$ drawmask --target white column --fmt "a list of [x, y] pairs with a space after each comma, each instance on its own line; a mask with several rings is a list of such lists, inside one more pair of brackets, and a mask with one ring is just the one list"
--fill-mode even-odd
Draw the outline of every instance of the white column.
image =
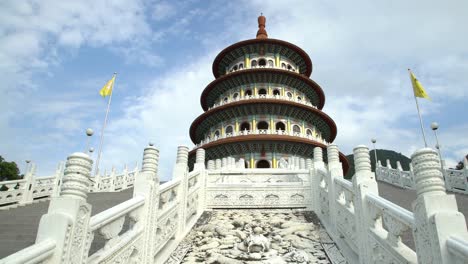
[[299, 168], [302, 170], [306, 169], [306, 162], [304, 158], [300, 158], [300, 164]]
[[446, 189], [444, 184], [443, 175], [440, 169], [440, 160], [435, 150], [428, 148], [423, 148], [415, 152], [412, 156], [412, 163], [414, 168], [415, 184], [417, 193], [417, 197], [415, 201], [412, 205], [415, 219], [415, 225], [413, 231], [413, 235], [415, 242], [418, 259], [418, 263], [439, 263], [443, 264], [456, 263], [451, 257], [447, 247], [447, 239], [454, 234], [468, 239], [465, 217], [458, 210], [455, 196], [446, 194]]
[[60, 195], [60, 191], [62, 182], [62, 178], [64, 171], [64, 162], [60, 162], [55, 172], [55, 177], [53, 191], [51, 197], [57, 197]]
[[216, 159], [215, 162], [215, 168], [216, 170], [220, 170], [222, 167], [222, 163], [221, 159]]
[[143, 237], [143, 252], [139, 255], [142, 256], [141, 263], [148, 264], [154, 262], [154, 258], [157, 238], [156, 235], [157, 226], [158, 226], [157, 212], [159, 205], [159, 178], [157, 174], [159, 157], [159, 151], [150, 143], [144, 150], [143, 154], [142, 171], [141, 173], [135, 176], [134, 185], [133, 197], [138, 196], [145, 196], [145, 203], [143, 208], [137, 212], [141, 213], [139, 217], [141, 223], [144, 228]]
[[224, 158], [222, 158], [221, 163], [221, 167], [224, 171], [227, 167], [227, 159], [225, 156]]
[[313, 168], [313, 160], [309, 158], [307, 159], [306, 160], [306, 169], [310, 169], [309, 170]]
[[198, 148], [196, 152], [196, 161], [194, 166], [194, 170], [204, 170], [206, 168], [205, 165], [205, 150], [202, 148]]
[[88, 236], [89, 222], [92, 206], [86, 202], [90, 182], [89, 179], [92, 167], [92, 160], [86, 153], [72, 153], [67, 160], [64, 174], [62, 188], [60, 197], [55, 197], [51, 200], [47, 214], [42, 216], [39, 226], [36, 243], [40, 242], [46, 239], [51, 239], [56, 241], [56, 247], [50, 263], [70, 263], [74, 264], [83, 263], [87, 260], [91, 237]]
[[178, 240], [182, 239], [185, 231], [186, 225], [186, 217], [187, 219], [186, 213], [187, 209], [188, 181], [188, 172], [187, 168], [188, 160], [188, 155], [189, 149], [185, 146], [178, 146], [177, 159], [176, 167], [177, 171], [177, 178], [181, 179], [177, 196], [178, 202], [178, 230], [176, 234], [176, 239]]
[[355, 174], [353, 178], [353, 185], [355, 196], [355, 220], [357, 231], [358, 241], [357, 245], [359, 250], [358, 254], [360, 263], [371, 263], [371, 246], [368, 239], [368, 230], [371, 225], [366, 203], [366, 196], [370, 194], [378, 195], [378, 186], [375, 178], [375, 174], [371, 171], [371, 164], [369, 150], [366, 146], [360, 145], [353, 149], [355, 169]]
[[214, 170], [215, 168], [215, 161], [213, 160], [209, 160], [207, 166], [208, 164], [207, 169], [210, 170]]

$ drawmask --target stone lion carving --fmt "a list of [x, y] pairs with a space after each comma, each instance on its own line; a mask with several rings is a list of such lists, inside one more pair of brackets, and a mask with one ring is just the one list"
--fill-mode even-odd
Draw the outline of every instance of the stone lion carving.
[[262, 233], [263, 229], [260, 227], [255, 227], [252, 233], [248, 236], [244, 242], [247, 247], [247, 249], [248, 253], [259, 252], [264, 252], [268, 251], [270, 247], [270, 243], [269, 239], [265, 237]]

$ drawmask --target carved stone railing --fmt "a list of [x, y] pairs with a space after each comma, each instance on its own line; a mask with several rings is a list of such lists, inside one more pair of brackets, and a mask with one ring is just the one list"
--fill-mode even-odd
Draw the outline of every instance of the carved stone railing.
[[[134, 194], [132, 198], [91, 217], [91, 206], [86, 200], [90, 182], [89, 178], [93, 162], [85, 153], [74, 153], [68, 158], [61, 195], [52, 199], [47, 213], [41, 219], [35, 244], [3, 259], [0, 263], [163, 263], [198, 219], [204, 208], [202, 196], [205, 169], [204, 160], [204, 149], [197, 151], [197, 169], [189, 173], [187, 169], [188, 155], [188, 147], [180, 147], [173, 180], [161, 185], [157, 176], [158, 152], [154, 147], [150, 146], [144, 150], [142, 171], [138, 173], [134, 183]], [[103, 243], [95, 243], [98, 236]], [[91, 246], [94, 250], [89, 254]]]
[[[385, 167], [381, 165], [379, 160], [376, 170], [376, 176], [378, 180], [386, 182], [399, 187], [413, 189], [415, 188], [414, 177], [413, 172], [410, 167], [410, 171], [404, 171], [401, 166], [399, 162], [397, 162], [397, 169], [391, 167], [389, 160], [388, 159]], [[449, 169], [445, 169], [443, 173], [445, 184], [447, 191], [468, 194], [468, 163], [465, 158], [465, 164], [464, 169], [460, 170]]]
[[317, 106], [314, 105], [309, 101], [292, 97], [285, 96], [279, 95], [243, 95], [245, 96], [241, 96], [234, 98], [226, 100], [222, 100], [209, 107], [208, 110], [210, 110], [214, 108], [235, 102], [254, 99], [275, 99], [283, 101], [287, 101], [299, 103], [307, 106], [312, 107], [317, 109]]
[[0, 209], [9, 209], [17, 206], [30, 204], [41, 199], [42, 200], [58, 195], [60, 190], [63, 173], [63, 163], [60, 163], [54, 175], [46, 177], [36, 177], [36, 168], [35, 164], [31, 164], [28, 168], [28, 170], [25, 175], [24, 179], [18, 180], [0, 182], [0, 186], [2, 189], [0, 192]]
[[304, 138], [313, 141], [321, 143], [325, 145], [331, 144], [322, 138], [314, 136], [310, 134], [290, 131], [289, 132], [282, 130], [271, 130], [269, 129], [265, 130], [260, 130], [256, 129], [254, 130], [246, 130], [235, 132], [225, 134], [211, 138], [206, 138], [199, 143], [194, 146], [194, 149], [202, 146], [209, 143], [219, 140], [232, 137], [236, 137], [250, 135], [283, 135], [287, 136]]
[[126, 165], [121, 173], [117, 173], [114, 167], [109, 175], [105, 170], [102, 176], [99, 172], [91, 179], [94, 183], [90, 191], [93, 192], [117, 192], [128, 189], [133, 187], [135, 179], [138, 175], [139, 171], [138, 164], [132, 171], [128, 171], [127, 165]]

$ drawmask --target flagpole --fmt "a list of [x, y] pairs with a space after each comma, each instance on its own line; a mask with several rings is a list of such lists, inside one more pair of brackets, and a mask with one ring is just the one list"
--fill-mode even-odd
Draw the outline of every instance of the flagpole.
[[419, 119], [422, 133], [425, 146], [426, 147], [427, 147], [427, 143], [425, 135], [425, 133], [423, 125], [422, 117], [421, 115], [419, 106], [416, 96], [414, 96], [415, 101], [416, 103]]
[[[106, 112], [104, 121], [101, 132], [99, 148], [98, 154], [96, 162], [95, 173], [95, 175], [97, 175], [99, 171], [99, 166], [102, 150], [103, 145], [103, 141], [104, 131], [107, 123], [108, 115], [110, 110], [110, 106], [113, 92], [115, 84], [115, 78], [114, 80], [114, 84], [111, 91], [109, 98]], [[114, 77], [115, 77], [117, 73], [115, 71], [114, 73]]]

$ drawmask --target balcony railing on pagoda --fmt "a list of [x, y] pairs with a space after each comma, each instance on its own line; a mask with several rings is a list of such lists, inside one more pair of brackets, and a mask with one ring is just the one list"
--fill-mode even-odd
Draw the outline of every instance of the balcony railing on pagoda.
[[256, 135], [282, 135], [287, 136], [304, 138], [308, 139], [312, 141], [321, 143], [327, 146], [331, 144], [322, 138], [313, 135], [300, 132], [288, 131], [281, 130], [259, 129], [254, 130], [245, 130], [236, 132], [228, 133], [219, 136], [215, 136], [212, 138], [206, 138], [199, 143], [194, 146], [194, 149], [215, 141], [227, 138], [235, 137], [239, 136]]
[[286, 71], [290, 71], [294, 72], [299, 73], [299, 70], [294, 68], [290, 68], [290, 69], [284, 67], [276, 66], [260, 65], [262, 66], [258, 65], [256, 66], [244, 67], [235, 69], [233, 68], [226, 72], [226, 74], [232, 73], [238, 71], [250, 69], [263, 68], [268, 68], [281, 69]]
[[208, 108], [208, 110], [234, 102], [253, 99], [276, 99], [280, 100], [296, 102], [317, 109], [317, 106], [313, 105], [310, 101], [307, 101], [303, 99], [298, 99], [298, 98], [279, 95], [274, 95], [262, 94], [260, 95], [248, 95], [240, 96], [235, 98], [231, 98], [227, 100], [222, 100], [219, 102]]

